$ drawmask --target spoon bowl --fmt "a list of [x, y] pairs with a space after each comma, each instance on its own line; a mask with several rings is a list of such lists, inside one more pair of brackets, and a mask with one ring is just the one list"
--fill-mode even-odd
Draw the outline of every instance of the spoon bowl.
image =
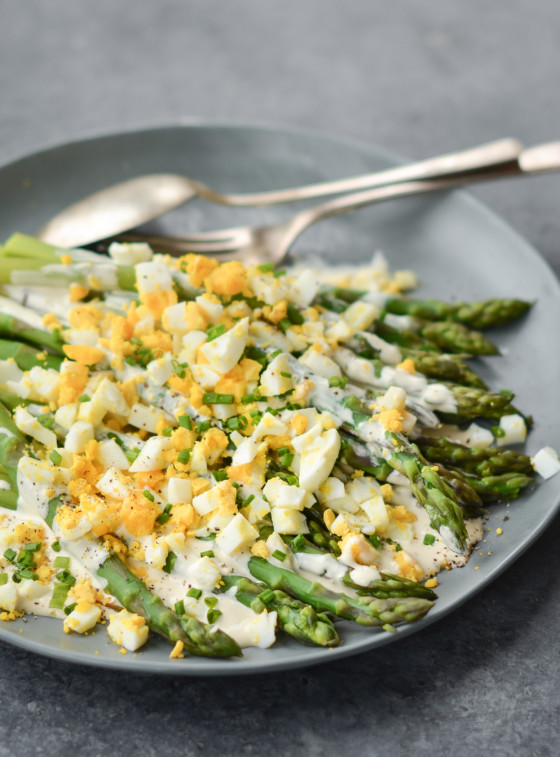
[[83, 246], [99, 240], [118, 235], [125, 230], [133, 228], [153, 220], [183, 204], [195, 196], [197, 192], [190, 180], [174, 174], [152, 174], [131, 179], [109, 187], [87, 197], [68, 207], [39, 230], [36, 235], [45, 242], [64, 248]]

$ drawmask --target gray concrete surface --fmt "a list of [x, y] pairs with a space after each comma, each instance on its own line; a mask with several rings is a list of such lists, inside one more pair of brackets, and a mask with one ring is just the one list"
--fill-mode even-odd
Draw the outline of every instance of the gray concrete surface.
[[[560, 9], [554, 0], [496, 2], [447, 0], [347, 0], [207, 0], [112, 1], [0, 0], [0, 159], [2, 163], [31, 150], [79, 136], [200, 117], [224, 121], [270, 121], [323, 130], [368, 141], [415, 158], [507, 135], [532, 143], [559, 138], [560, 100], [558, 96]], [[289, 755], [470, 755], [557, 755], [560, 732], [559, 664], [560, 586], [557, 555], [559, 521], [493, 585], [436, 626], [378, 651], [318, 668], [235, 680], [167, 680], [66, 666], [0, 644], [0, 755], [208, 755], [284, 754]], [[484, 187], [475, 192], [531, 241], [560, 273], [559, 177], [548, 177]]]

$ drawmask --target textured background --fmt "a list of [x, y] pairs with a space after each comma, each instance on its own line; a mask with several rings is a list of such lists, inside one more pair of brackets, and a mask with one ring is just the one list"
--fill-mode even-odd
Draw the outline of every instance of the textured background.
[[[175, 122], [194, 117], [237, 122], [275, 122], [328, 131], [384, 146], [393, 151], [417, 158], [507, 135], [516, 136], [529, 144], [559, 138], [560, 100], [558, 96], [560, 11], [555, 0], [511, 0], [507, 3], [451, 0], [351, 0], [343, 4], [330, 0], [187, 0], [66, 2], [62, 0], [0, 0], [0, 163], [66, 139], [108, 131]], [[165, 680], [66, 666], [0, 644], [0, 756], [50, 753], [90, 755], [246, 755], [272, 749], [279, 754], [470, 754], [481, 749], [492, 755], [555, 755], [560, 729], [558, 634], [560, 619], [560, 581], [554, 557], [560, 531], [558, 522], [495, 584], [434, 627], [378, 651], [318, 668], [235, 680]], [[534, 244], [560, 273], [559, 178], [553, 176], [490, 185], [474, 191]]]

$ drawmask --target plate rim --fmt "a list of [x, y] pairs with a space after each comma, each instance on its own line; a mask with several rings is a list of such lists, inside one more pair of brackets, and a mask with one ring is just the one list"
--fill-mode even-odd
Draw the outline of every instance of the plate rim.
[[[141, 674], [166, 675], [213, 676], [249, 675], [308, 667], [366, 652], [423, 630], [456, 610], [494, 581], [520, 557], [542, 534], [556, 517], [560, 508], [560, 493], [555, 496], [555, 502], [527, 537], [520, 543], [497, 565], [441, 608], [437, 603], [432, 611], [424, 619], [400, 628], [396, 634], [382, 631], [369, 638], [331, 649], [309, 648], [309, 654], [306, 658], [259, 660], [238, 660], [189, 658], [190, 664], [179, 664], [173, 660], [132, 659], [132, 655], [116, 658], [50, 647], [0, 625], [0, 640], [17, 647], [55, 660], [99, 668], [121, 670]], [[0, 172], [17, 167], [18, 163], [38, 158], [44, 154], [103, 140], [153, 134], [157, 132], [175, 132], [209, 128], [230, 131], [234, 130], [267, 132], [327, 141], [353, 149], [368, 152], [396, 164], [406, 162], [402, 156], [381, 146], [326, 130], [301, 127], [269, 121], [241, 121], [194, 117], [185, 117], [173, 122], [153, 123], [122, 129], [84, 131], [71, 138], [36, 146], [29, 152], [25, 152], [0, 163]], [[452, 191], [483, 215], [503, 233], [522, 247], [532, 260], [549, 278], [556, 296], [560, 301], [560, 282], [551, 266], [538, 249], [497, 212], [467, 191], [460, 189]]]

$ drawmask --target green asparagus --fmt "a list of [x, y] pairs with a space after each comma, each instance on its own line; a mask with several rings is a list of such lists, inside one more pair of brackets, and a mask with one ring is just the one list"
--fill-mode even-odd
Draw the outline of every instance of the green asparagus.
[[318, 613], [329, 613], [366, 626], [394, 625], [404, 622], [412, 622], [423, 618], [433, 605], [432, 601], [419, 597], [391, 598], [382, 599], [366, 597], [353, 598], [345, 594], [332, 592], [317, 582], [311, 582], [294, 572], [277, 566], [260, 557], [252, 557], [249, 561], [249, 569], [252, 575], [274, 590], [280, 590], [295, 597], [305, 603], [311, 605]]
[[264, 585], [260, 585], [245, 577], [233, 575], [223, 576], [224, 590], [236, 587], [235, 599], [258, 613], [266, 609], [277, 612], [279, 625], [287, 633], [301, 643], [328, 647], [337, 646], [341, 641], [331, 620], [324, 615], [318, 615], [313, 607], [298, 600], [280, 590], [270, 590]]

